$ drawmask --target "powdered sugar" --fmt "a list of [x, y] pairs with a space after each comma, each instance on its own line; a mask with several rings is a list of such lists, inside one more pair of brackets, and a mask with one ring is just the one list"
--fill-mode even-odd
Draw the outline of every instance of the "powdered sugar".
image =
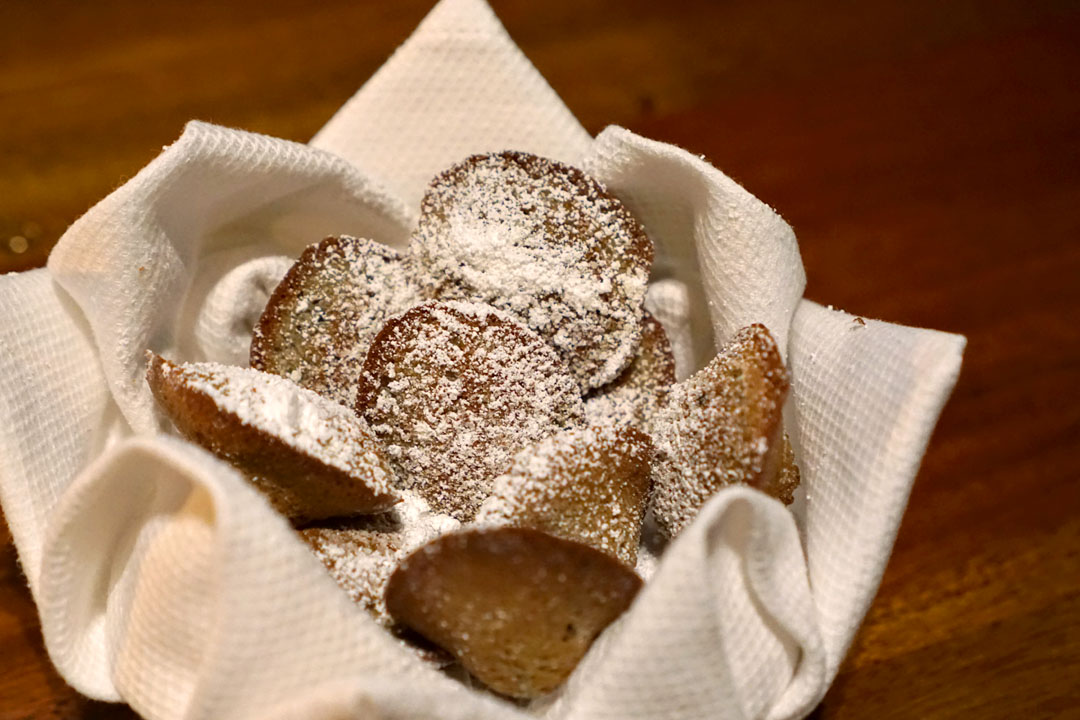
[[505, 313], [484, 305], [461, 303], [428, 303], [390, 320], [373, 343], [358, 394], [357, 409], [368, 419], [407, 487], [415, 488], [432, 506], [461, 520], [469, 520], [490, 489], [491, 480], [508, 466], [512, 455], [526, 445], [581, 420], [583, 413], [578, 387], [554, 352], [537, 336]]
[[424, 500], [413, 492], [404, 491], [402, 502], [386, 513], [303, 529], [301, 533], [337, 584], [356, 602], [367, 610], [379, 622], [389, 628], [393, 622], [385, 607], [384, 592], [386, 583], [401, 559], [428, 541], [459, 528], [461, 524], [448, 515], [432, 512]]
[[166, 365], [164, 372], [177, 378], [189, 387], [206, 395], [222, 410], [233, 414], [243, 423], [283, 442], [290, 447], [329, 466], [360, 477], [376, 492], [390, 494], [394, 492], [391, 474], [387, 471], [363, 421], [349, 409], [280, 377], [255, 370], [212, 363], [191, 363], [182, 365]]
[[[694, 518], [700, 508], [714, 492], [724, 486], [738, 483], [752, 485], [767, 492], [782, 493], [774, 484], [780, 475], [783, 439], [781, 410], [790, 381], [772, 337], [763, 326], [753, 325], [740, 331], [708, 366], [672, 388], [665, 407], [656, 417], [654, 438], [658, 450], [654, 468], [656, 521], [668, 535], [674, 535]], [[790, 487], [785, 494], [790, 502]]]
[[483, 504], [477, 516], [478, 522], [531, 527], [586, 544], [616, 557], [632, 567], [635, 563], [649, 486], [649, 471], [653, 448], [648, 436], [630, 427], [616, 428], [608, 426], [583, 428], [560, 432], [518, 453], [509, 470], [494, 481], [492, 495]]
[[411, 249], [427, 276], [423, 292], [432, 298], [479, 300], [511, 312], [555, 347], [584, 387], [596, 387], [614, 379], [630, 360], [637, 343], [641, 311], [653, 248], [640, 226], [623, 206], [600, 185], [574, 168], [523, 153], [504, 153], [472, 157], [435, 178], [423, 200], [420, 221]]
[[647, 312], [642, 321], [641, 342], [633, 361], [615, 381], [596, 390], [585, 399], [586, 420], [592, 425], [634, 425], [647, 431], [651, 430], [653, 417], [662, 405], [669, 388], [675, 381], [675, 360], [663, 326]]
[[411, 262], [392, 249], [370, 240], [343, 236], [325, 240], [306, 249], [271, 297], [255, 330], [251, 351], [251, 366], [290, 378], [301, 385], [349, 406], [354, 402], [357, 380], [370, 343], [387, 317], [419, 302], [418, 289], [412, 277]]

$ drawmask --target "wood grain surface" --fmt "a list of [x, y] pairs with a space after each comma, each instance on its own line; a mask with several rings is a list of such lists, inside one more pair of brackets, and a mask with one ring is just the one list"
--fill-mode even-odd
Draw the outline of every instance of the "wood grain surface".
[[[591, 133], [612, 122], [703, 154], [781, 212], [798, 234], [809, 279], [807, 296], [866, 316], [963, 333], [970, 339], [961, 380], [932, 440], [882, 586], [854, 646], [815, 718], [993, 718], [1080, 717], [1080, 284], [1080, 6], [1072, 2], [875, 1], [834, 3], [607, 0], [492, 1], [511, 34]], [[0, 12], [0, 271], [38, 266], [65, 226], [154, 157], [192, 117], [305, 142], [380, 64], [426, 13], [430, 1], [165, 3], [5, 0]], [[5, 527], [0, 547], [0, 718], [119, 718], [131, 711], [82, 699], [53, 672], [42, 647], [40, 629]]]

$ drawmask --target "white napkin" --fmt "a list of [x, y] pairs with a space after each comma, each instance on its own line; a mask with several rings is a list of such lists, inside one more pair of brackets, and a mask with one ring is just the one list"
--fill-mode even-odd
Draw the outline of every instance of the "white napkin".
[[785, 345], [794, 385], [786, 419], [803, 473], [805, 496], [796, 514], [754, 491], [734, 487], [719, 493], [671, 548], [630, 611], [600, 639], [562, 693], [538, 711], [552, 718], [792, 718], [804, 716], [826, 691], [876, 590], [930, 432], [957, 376], [964, 339], [957, 336], [856, 319], [801, 299], [804, 277], [792, 232], [774, 212], [691, 154], [612, 127], [592, 141], [507, 36], [483, 0], [443, 0], [402, 48], [308, 146], [195, 123], [153, 163], [71, 226], [44, 269], [0, 279], [0, 498], [41, 615], [47, 650], [66, 680], [91, 697], [125, 700], [147, 718], [339, 717], [348, 712], [389, 717], [523, 717], [523, 711], [450, 681], [405, 653], [344, 597], [280, 518], [227, 466], [183, 441], [162, 437], [142, 375], [142, 351], [148, 347], [182, 359], [238, 361], [260, 301], [292, 255], [326, 234], [346, 232], [401, 246], [414, 222], [416, 202], [430, 174], [472, 152], [516, 147], [584, 165], [610, 185], [638, 215], [658, 244], [658, 280], [649, 299], [679, 345], [681, 375], [709, 360], [711, 338], [721, 341], [743, 323], [764, 321]]
[[335, 153], [378, 176], [412, 208], [418, 206], [428, 181], [437, 173], [472, 154], [513, 149], [534, 153], [579, 166], [592, 139], [506, 32], [488, 5], [477, 0], [443, 0], [433, 9], [409, 39], [311, 140], [312, 145]]

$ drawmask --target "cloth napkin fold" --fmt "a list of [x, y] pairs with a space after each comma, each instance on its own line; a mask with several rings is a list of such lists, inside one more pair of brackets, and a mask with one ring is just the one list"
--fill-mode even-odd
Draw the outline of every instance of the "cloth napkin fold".
[[674, 544], [629, 612], [600, 638], [560, 695], [533, 711], [552, 718], [797, 718], [808, 713], [828, 688], [878, 585], [926, 443], [958, 374], [964, 338], [856, 318], [801, 299], [805, 279], [792, 231], [774, 211], [692, 154], [612, 127], [592, 141], [517, 49], [482, 0], [442, 0], [409, 40], [307, 146], [194, 122], [154, 162], [70, 227], [44, 270], [0, 277], [0, 498], [40, 612], [47, 650], [66, 680], [91, 697], [124, 700], [148, 718], [340, 717], [346, 712], [394, 717], [524, 717], [526, 712], [446, 679], [394, 643], [340, 592], [287, 526], [229, 467], [186, 442], [162, 436], [142, 374], [146, 347], [183, 360], [240, 361], [258, 308], [289, 258], [325, 234], [350, 232], [401, 247], [414, 224], [416, 203], [430, 175], [471, 152], [520, 148], [582, 165], [609, 185], [643, 222], [658, 246], [657, 280], [649, 296], [677, 345], [681, 376], [708, 361], [718, 344], [747, 322], [765, 322], [783, 344], [794, 381], [785, 419], [803, 475], [804, 496], [795, 512], [754, 491], [733, 487], [719, 493]]
[[137, 433], [159, 429], [142, 374], [145, 348], [197, 354], [186, 342], [207, 297], [189, 291], [194, 282], [205, 288], [214, 274], [228, 272], [248, 247], [261, 254], [294, 256], [314, 239], [339, 232], [379, 238], [391, 246], [405, 243], [415, 213], [341, 158], [297, 143], [192, 122], [180, 138], [138, 174], [76, 221], [60, 240], [47, 261], [52, 278], [80, 305], [90, 325], [106, 379], [123, 415]]
[[464, 690], [420, 661], [355, 607], [297, 538], [285, 520], [236, 471], [189, 443], [163, 436], [127, 439], [92, 463], [65, 494], [53, 513], [41, 578], [48, 650], [59, 670], [90, 695], [125, 700], [147, 717], [264, 717], [268, 709], [290, 703], [308, 688], [328, 687], [357, 678], [392, 678], [455, 695]]
[[[530, 152], [578, 166], [591, 143], [590, 136], [506, 32], [490, 7], [482, 0], [442, 0], [432, 10], [410, 38], [395, 53], [313, 138], [311, 145], [332, 152], [373, 173], [410, 206], [417, 208], [427, 183], [437, 173], [472, 154], [512, 149]], [[394, 122], [387, 122], [389, 109]]]

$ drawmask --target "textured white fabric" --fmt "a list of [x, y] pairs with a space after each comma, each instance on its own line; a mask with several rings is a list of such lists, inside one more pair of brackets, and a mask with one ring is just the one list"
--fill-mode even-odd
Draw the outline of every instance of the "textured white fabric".
[[825, 693], [880, 580], [927, 439], [959, 371], [962, 337], [865, 321], [801, 300], [804, 278], [792, 233], [778, 216], [725, 176], [684, 151], [612, 127], [592, 142], [522, 56], [481, 0], [443, 0], [408, 42], [316, 138], [319, 149], [196, 123], [142, 172], [86, 214], [65, 235], [45, 270], [0, 278], [0, 497], [41, 614], [47, 649], [66, 680], [90, 696], [126, 700], [148, 718], [523, 717], [523, 711], [430, 672], [383, 633], [337, 589], [281, 519], [230, 469], [187, 443], [157, 435], [157, 419], [141, 376], [146, 347], [182, 358], [241, 362], [254, 313], [288, 257], [329, 232], [347, 232], [400, 246], [408, 236], [426, 175], [470, 152], [515, 146], [585, 164], [629, 203], [658, 243], [659, 261], [649, 303], [677, 342], [681, 376], [708, 360], [714, 343], [745, 322], [764, 322], [784, 341], [794, 383], [786, 420], [804, 476], [805, 498], [798, 515], [756, 492], [734, 487], [719, 494], [671, 548], [632, 609], [600, 639], [561, 694], [533, 710], [551, 718], [798, 718]]
[[218, 362], [242, 366], [248, 366], [253, 331], [270, 295], [294, 262], [294, 258], [283, 256], [264, 256], [260, 247], [252, 245], [233, 250], [225, 250], [206, 258], [205, 265], [213, 271], [197, 273], [191, 295], [205, 298], [196, 318], [193, 333], [197, 352], [192, 359], [213, 359]]
[[[432, 176], [471, 154], [511, 149], [524, 150], [579, 166], [592, 139], [511, 39], [484, 0], [441, 0], [416, 31], [313, 139], [312, 146], [327, 149], [380, 177], [412, 207], [416, 207]], [[394, 123], [385, 122], [387, 108], [392, 109]]]
[[690, 376], [697, 368], [694, 352], [694, 343], [690, 324], [691, 306], [689, 291], [685, 283], [672, 277], [652, 281], [648, 288], [644, 304], [645, 308], [661, 323], [669, 340], [675, 362], [676, 377], [679, 381]]
[[803, 300], [793, 320], [789, 363], [793, 377], [791, 421], [788, 425], [803, 474], [805, 493], [805, 542], [810, 580], [818, 609], [820, 628], [828, 659], [828, 678], [833, 677], [880, 583], [914, 479], [937, 418], [958, 377], [965, 340], [957, 335], [905, 327], [856, 317]]
[[450, 684], [358, 611], [296, 537], [288, 525], [237, 472], [200, 449], [179, 440], [162, 436], [125, 440], [82, 472], [55, 510], [46, 540], [41, 580], [45, 641], [56, 666], [81, 690], [96, 697], [121, 697], [149, 718], [263, 717], [272, 709], [320, 685], [332, 686], [353, 677], [387, 675], [436, 686]]
[[157, 430], [151, 399], [142, 376], [145, 349], [194, 356], [197, 352], [193, 329], [207, 296], [189, 291], [199, 273], [220, 273], [231, 269], [223, 263], [228, 250], [235, 256], [245, 247], [256, 246], [263, 255], [296, 255], [302, 248], [328, 234], [349, 233], [400, 245], [406, 241], [413, 217], [405, 206], [337, 156], [294, 143], [193, 121], [177, 141], [126, 184], [103, 200], [70, 227], [51, 254], [47, 266], [56, 282], [75, 299], [89, 322], [109, 387], [126, 419], [138, 433]]
[[[717, 347], [739, 329], [753, 323], [763, 323], [775, 337], [782, 354], [786, 353], [788, 328], [795, 307], [805, 289], [805, 276], [793, 231], [773, 210], [705, 161], [681, 149], [637, 136], [622, 128], [610, 127], [599, 135], [585, 160], [585, 170], [608, 186], [640, 219], [656, 246], [655, 277], [673, 277], [683, 282], [690, 293], [690, 307], [708, 307], [709, 314], [690, 315], [693, 338], [706, 338], [710, 324]], [[699, 368], [709, 361], [716, 348], [699, 341], [695, 349]]]
[[0, 276], [0, 500], [31, 590], [37, 594], [43, 537], [57, 500], [73, 478], [104, 446], [110, 432], [120, 424], [101, 373], [97, 356], [79, 312], [43, 269]]
[[573, 677], [558, 705], [568, 718], [744, 719], [765, 717], [779, 696], [799, 710], [808, 709], [823, 681], [825, 661], [816, 627], [815, 611], [798, 532], [788, 510], [778, 502], [750, 489], [732, 488], [717, 495], [667, 551], [661, 564], [621, 624], [610, 630]]
[[320, 686], [307, 693], [297, 693], [293, 700], [280, 706], [267, 720], [347, 720], [527, 720], [528, 716], [500, 701], [474, 693], [461, 684], [452, 685], [419, 683], [407, 677], [369, 676], [332, 686]]

